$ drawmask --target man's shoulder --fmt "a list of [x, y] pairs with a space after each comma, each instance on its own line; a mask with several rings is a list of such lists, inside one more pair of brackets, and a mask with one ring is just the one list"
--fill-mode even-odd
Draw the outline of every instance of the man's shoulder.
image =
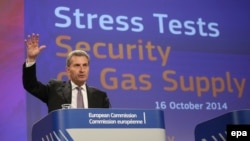
[[100, 89], [93, 86], [87, 86], [87, 89], [92, 92], [95, 92], [106, 93], [106, 92]]
[[55, 79], [51, 79], [48, 83], [48, 84], [56, 86], [68, 85], [71, 84], [67, 81], [59, 80]]

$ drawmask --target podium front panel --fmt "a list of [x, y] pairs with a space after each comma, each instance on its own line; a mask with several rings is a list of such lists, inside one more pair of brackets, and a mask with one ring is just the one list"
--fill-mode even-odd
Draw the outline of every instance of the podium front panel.
[[158, 140], [156, 141], [165, 141], [166, 138], [165, 133], [164, 115], [163, 111], [159, 110], [142, 110], [120, 109], [60, 109], [62, 110], [57, 110], [50, 113], [45, 117], [36, 123], [34, 125], [32, 131], [32, 140], [34, 141], [38, 140], [41, 141], [64, 141], [62, 140], [69, 141], [85, 141], [83, 140], [89, 141], [93, 140], [94, 141], [146, 141]]

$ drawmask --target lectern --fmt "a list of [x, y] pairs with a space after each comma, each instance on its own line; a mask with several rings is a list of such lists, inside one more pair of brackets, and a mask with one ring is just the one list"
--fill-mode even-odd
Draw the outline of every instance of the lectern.
[[52, 112], [33, 125], [32, 132], [32, 141], [97, 141], [160, 141], [166, 141], [164, 118], [164, 112], [160, 110], [147, 110], [115, 109], [61, 109]]
[[212, 141], [210, 140], [217, 141], [225, 141], [227, 136], [227, 125], [230, 124], [236, 125], [243, 124], [249, 125], [250, 123], [250, 110], [236, 110], [238, 111], [233, 111], [222, 115], [209, 120], [198, 124], [195, 128], [195, 141]]

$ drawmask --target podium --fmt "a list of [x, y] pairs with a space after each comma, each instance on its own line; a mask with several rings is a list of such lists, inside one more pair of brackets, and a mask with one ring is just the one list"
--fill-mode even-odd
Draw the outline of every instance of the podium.
[[227, 134], [227, 125], [230, 124], [234, 125], [245, 124], [250, 124], [250, 110], [236, 110], [238, 111], [233, 111], [222, 115], [207, 121], [203, 122], [199, 124], [195, 127], [195, 141], [203, 141], [218, 140], [218, 141], [222, 140], [226, 140]]
[[142, 110], [120, 109], [60, 109], [50, 113], [32, 126], [32, 141], [97, 141], [153, 141], [151, 140], [160, 141], [166, 141], [164, 118], [164, 112], [160, 110]]

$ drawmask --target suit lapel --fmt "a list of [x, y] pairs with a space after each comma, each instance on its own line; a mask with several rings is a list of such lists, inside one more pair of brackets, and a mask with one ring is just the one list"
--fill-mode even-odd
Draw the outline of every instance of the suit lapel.
[[72, 95], [71, 90], [71, 85], [70, 81], [66, 81], [68, 82], [65, 82], [58, 88], [57, 93], [62, 96], [63, 96], [66, 102], [67, 103], [71, 103], [71, 99]]
[[86, 85], [87, 92], [88, 102], [88, 107], [91, 108], [93, 107], [92, 102], [93, 104], [92, 100], [93, 102], [93, 95], [90, 93], [92, 93], [90, 88]]

